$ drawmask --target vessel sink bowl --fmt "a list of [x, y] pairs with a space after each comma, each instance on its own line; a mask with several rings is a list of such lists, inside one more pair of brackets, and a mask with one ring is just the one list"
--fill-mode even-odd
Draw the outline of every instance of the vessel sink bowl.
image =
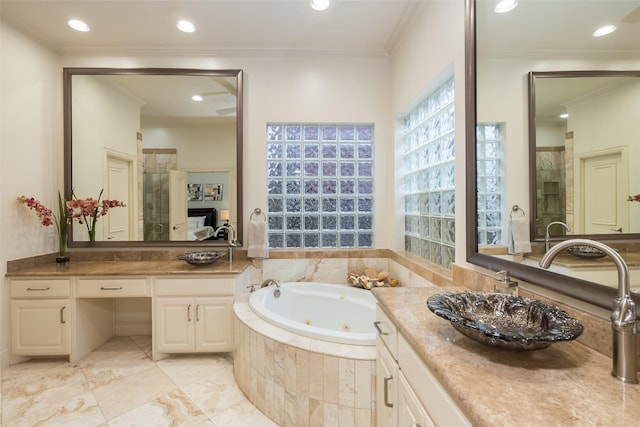
[[193, 265], [210, 265], [214, 263], [221, 258], [225, 257], [225, 252], [221, 251], [198, 251], [194, 252], [188, 252], [178, 255], [177, 258], [186, 262]]
[[445, 292], [431, 296], [427, 302], [428, 308], [437, 315], [451, 322], [452, 326], [466, 336], [485, 345], [511, 350], [534, 350], [546, 348], [555, 342], [575, 340], [582, 332], [584, 328], [579, 322], [557, 307], [536, 300], [499, 293], [463, 292]]
[[576, 245], [570, 247], [566, 249], [567, 252], [574, 256], [581, 258], [597, 258], [604, 257], [606, 254], [602, 251], [596, 248], [590, 246], [584, 245]]

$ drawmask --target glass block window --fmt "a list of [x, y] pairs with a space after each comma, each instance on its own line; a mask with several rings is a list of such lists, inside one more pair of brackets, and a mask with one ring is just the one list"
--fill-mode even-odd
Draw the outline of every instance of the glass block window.
[[496, 245], [501, 244], [503, 236], [502, 229], [502, 214], [504, 210], [502, 204], [502, 187], [503, 167], [502, 163], [503, 149], [503, 123], [479, 123], [476, 130], [477, 176], [477, 215], [478, 245]]
[[451, 268], [451, 264], [455, 259], [455, 178], [454, 99], [454, 82], [452, 77], [428, 96], [424, 101], [404, 118], [402, 127], [403, 145], [405, 240], [405, 250], [447, 268]]
[[373, 160], [374, 130], [372, 124], [285, 124], [273, 123], [267, 125], [267, 194], [268, 240], [270, 248], [368, 248], [373, 246]]

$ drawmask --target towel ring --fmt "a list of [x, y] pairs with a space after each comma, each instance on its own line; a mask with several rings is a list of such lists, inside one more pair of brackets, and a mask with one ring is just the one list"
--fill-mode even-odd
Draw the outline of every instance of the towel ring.
[[265, 219], [263, 220], [266, 221], [266, 214], [263, 212], [262, 212], [260, 208], [255, 208], [253, 212], [252, 212], [250, 216], [250, 220], [252, 219], [254, 215], [261, 216]]
[[517, 212], [519, 211], [521, 212], [523, 217], [527, 216], [526, 215], [523, 209], [521, 209], [517, 204], [513, 206], [509, 215], [511, 219], [513, 217], [513, 215], [512, 217], [513, 212]]

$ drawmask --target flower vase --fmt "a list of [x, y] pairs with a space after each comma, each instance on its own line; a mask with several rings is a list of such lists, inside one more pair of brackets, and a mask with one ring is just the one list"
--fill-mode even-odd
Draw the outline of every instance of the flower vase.
[[60, 264], [64, 264], [68, 262], [69, 260], [68, 251], [67, 253], [68, 247], [67, 237], [66, 233], [61, 233], [59, 236], [59, 252], [57, 257], [56, 258], [56, 263]]
[[95, 242], [95, 238], [96, 232], [95, 228], [93, 228], [88, 230], [89, 242], [92, 246]]

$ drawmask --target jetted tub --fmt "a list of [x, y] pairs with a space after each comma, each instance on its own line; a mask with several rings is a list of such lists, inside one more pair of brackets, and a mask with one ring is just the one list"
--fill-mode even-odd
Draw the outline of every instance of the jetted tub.
[[[264, 320], [279, 327], [299, 335], [336, 343], [362, 345], [375, 345], [376, 332], [373, 323], [375, 319], [375, 299], [368, 290], [348, 286], [313, 282], [290, 282], [281, 284], [277, 289], [274, 285], [254, 291], [249, 298], [249, 306], [254, 313]], [[276, 297], [276, 289], [280, 290], [279, 297]]]

